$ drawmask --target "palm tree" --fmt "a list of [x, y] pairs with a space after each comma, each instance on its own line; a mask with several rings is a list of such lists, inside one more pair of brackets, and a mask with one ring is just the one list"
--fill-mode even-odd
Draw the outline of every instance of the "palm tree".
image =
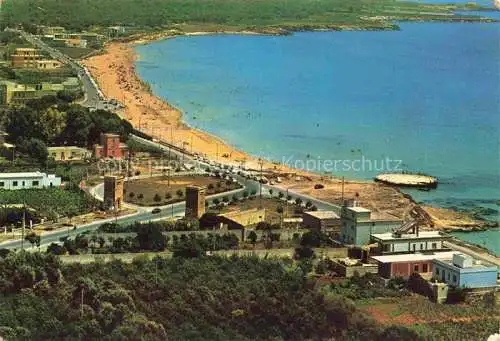
[[269, 189], [269, 193], [272, 198], [273, 194], [273, 189], [271, 189], [273, 188]]
[[182, 198], [184, 194], [182, 190], [180, 188], [176, 193], [179, 198]]

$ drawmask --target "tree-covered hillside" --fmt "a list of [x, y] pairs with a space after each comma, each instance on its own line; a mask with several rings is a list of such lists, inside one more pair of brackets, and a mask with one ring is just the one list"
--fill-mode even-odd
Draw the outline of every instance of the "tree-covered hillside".
[[[231, 340], [398, 340], [409, 334], [415, 341], [416, 334], [403, 328], [396, 331], [382, 328], [357, 309], [352, 302], [340, 296], [325, 296], [316, 290], [312, 281], [307, 280], [302, 268], [276, 260], [252, 258], [229, 258], [209, 257], [197, 259], [170, 259], [136, 260], [130, 265], [121, 262], [63, 265], [53, 256], [24, 252], [0, 258], [0, 335], [7, 340], [179, 340]], [[388, 333], [397, 337], [387, 339]]]
[[297, 26], [305, 28], [326, 25], [352, 25], [362, 27], [382, 27], [390, 25], [391, 19], [426, 18], [439, 18], [438, 14], [450, 10], [445, 6], [435, 6], [392, 0], [227, 0], [73, 0], [69, 1], [51, 0], [4, 0], [2, 11], [3, 24], [10, 25], [19, 23], [30, 24], [57, 25], [79, 30], [97, 26], [121, 25], [145, 27], [157, 27], [178, 24], [214, 24], [243, 27], [290, 26]]

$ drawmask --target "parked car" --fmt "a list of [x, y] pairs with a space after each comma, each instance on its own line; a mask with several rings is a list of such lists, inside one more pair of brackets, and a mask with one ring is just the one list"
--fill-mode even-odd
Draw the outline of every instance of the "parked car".
[[161, 209], [160, 208], [156, 208], [152, 210], [152, 214], [157, 214], [161, 212]]
[[323, 189], [324, 187], [324, 185], [320, 184], [315, 184], [314, 187], [314, 189]]

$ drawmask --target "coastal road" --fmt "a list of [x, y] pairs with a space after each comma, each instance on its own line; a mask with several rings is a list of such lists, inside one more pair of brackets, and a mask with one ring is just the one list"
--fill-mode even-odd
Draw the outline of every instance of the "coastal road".
[[[191, 156], [170, 148], [162, 144], [144, 139], [135, 135], [131, 135], [132, 138], [142, 143], [162, 150], [165, 152], [169, 152], [183, 158], [185, 162], [193, 164], [198, 168], [204, 169], [209, 168], [213, 171], [225, 171], [219, 166], [214, 166], [200, 160], [196, 160]], [[262, 186], [262, 192], [263, 196], [269, 196], [269, 190], [272, 189], [274, 193], [284, 192], [282, 188], [268, 184], [262, 184], [259, 182], [237, 174], [231, 174], [236, 180], [245, 186], [246, 190], [250, 192], [255, 191], [258, 195], [260, 192], [260, 186]], [[340, 212], [340, 206], [306, 195], [289, 191], [288, 194], [293, 196], [294, 199], [299, 198], [303, 200], [303, 202], [311, 201], [319, 210], [331, 210], [339, 214]]]
[[494, 264], [499, 267], [499, 272], [500, 270], [500, 260], [499, 258], [492, 255], [486, 253], [486, 252], [482, 253], [476, 252], [470, 249], [471, 248], [464, 247], [449, 241], [445, 241], [447, 242], [444, 242], [445, 246], [450, 248], [450, 249], [458, 251], [471, 256], [477, 259], [478, 259]]
[[[134, 207], [137, 211], [136, 213], [114, 218], [111, 218], [77, 226], [66, 230], [55, 231], [41, 236], [41, 248], [46, 247], [53, 242], [57, 242], [63, 237], [70, 237], [82, 233], [89, 232], [95, 230], [104, 223], [109, 222], [115, 222], [121, 225], [128, 225], [138, 221], [143, 222], [153, 220], [179, 218], [184, 216], [185, 208], [185, 202], [178, 203], [157, 207], [161, 209], [160, 213], [152, 214], [153, 207], [148, 208], [142, 207]], [[243, 188], [223, 193], [212, 195], [207, 197], [208, 203], [213, 202], [214, 199], [241, 193], [245, 191], [250, 192], [260, 193], [260, 186], [262, 186], [262, 191], [263, 197], [269, 197], [269, 189], [273, 189], [274, 193], [284, 190], [274, 186], [261, 184], [257, 181], [235, 174], [230, 175], [243, 185]], [[319, 200], [308, 196], [295, 193], [290, 191], [289, 194], [296, 198], [301, 198], [304, 202], [310, 201], [321, 210], [332, 210], [338, 213], [339, 207], [330, 203]], [[202, 168], [209, 168], [214, 171], [220, 170], [220, 168], [194, 159], [187, 155], [183, 155], [186, 162], [191, 162]], [[14, 240], [5, 242], [0, 244], [0, 248], [15, 249], [20, 249], [22, 244], [21, 240]], [[91, 189], [90, 193], [98, 200], [102, 200], [103, 194], [103, 184], [100, 184]], [[155, 142], [145, 140], [149, 144], [166, 151], [169, 148]], [[177, 151], [170, 151], [179, 155], [181, 153]]]
[[[123, 216], [118, 216], [114, 218], [105, 219], [86, 224], [75, 226], [75, 228], [69, 228], [66, 230], [61, 230], [41, 235], [41, 240], [40, 247], [43, 248], [54, 242], [58, 242], [63, 237], [73, 237], [79, 234], [96, 230], [101, 225], [105, 223], [112, 222], [122, 225], [129, 225], [138, 222], [145, 222], [153, 220], [158, 220], [177, 219], [183, 217], [185, 213], [185, 202], [179, 202], [177, 203], [154, 207], [144, 207], [127, 204], [127, 206], [133, 206], [138, 212]], [[211, 202], [215, 199], [233, 195], [248, 190], [245, 188], [212, 195], [207, 197], [208, 201]], [[5, 242], [0, 244], [0, 248], [13, 249], [20, 249], [23, 243], [19, 240], [14, 240]], [[103, 195], [103, 183], [92, 188], [90, 192], [97, 200], [102, 199]], [[162, 209], [159, 213], [153, 214], [152, 210], [156, 208]]]
[[113, 110], [113, 105], [106, 102], [103, 95], [98, 86], [91, 76], [87, 69], [77, 61], [74, 60], [60, 51], [48, 45], [36, 36], [24, 31], [10, 28], [5, 30], [18, 33], [27, 41], [41, 50], [45, 51], [54, 59], [56, 59], [69, 66], [76, 72], [82, 84], [82, 87], [85, 94], [85, 99], [80, 104], [86, 107], [98, 109], [108, 109]]
[[[60, 238], [67, 237], [73, 237], [79, 234], [89, 232], [95, 230], [104, 223], [115, 222], [121, 225], [129, 225], [137, 222], [148, 221], [154, 219], [163, 218], [167, 219], [172, 216], [180, 216], [184, 214], [184, 203], [178, 203], [171, 206], [170, 210], [163, 210], [157, 214], [152, 214], [151, 210], [143, 211], [128, 215], [114, 218], [105, 219], [78, 226], [75, 228], [69, 228], [66, 230], [61, 230], [41, 235], [40, 247], [45, 249], [50, 243], [59, 242]], [[8, 241], [0, 244], [0, 248], [13, 249], [21, 249], [23, 243], [19, 240], [12, 241]], [[28, 249], [29, 243], [25, 241], [25, 249]]]

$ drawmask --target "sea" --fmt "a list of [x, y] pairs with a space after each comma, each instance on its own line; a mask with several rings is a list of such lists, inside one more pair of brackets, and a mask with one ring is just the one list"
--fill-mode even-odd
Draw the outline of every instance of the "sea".
[[[154, 92], [183, 111], [185, 121], [192, 126], [205, 130], [254, 155], [324, 174], [369, 180], [379, 173], [389, 171], [423, 172], [439, 178], [438, 189], [430, 191], [405, 190], [418, 202], [434, 206], [471, 211], [485, 219], [500, 222], [500, 23], [400, 23], [401, 31], [303, 32], [287, 36], [218, 35], [179, 37], [138, 46], [136, 68], [141, 78], [150, 83]], [[494, 229], [484, 232], [454, 233], [457, 237], [481, 245], [500, 255], [500, 229]], [[500, 19], [500, 11], [479, 12], [483, 16]]]

